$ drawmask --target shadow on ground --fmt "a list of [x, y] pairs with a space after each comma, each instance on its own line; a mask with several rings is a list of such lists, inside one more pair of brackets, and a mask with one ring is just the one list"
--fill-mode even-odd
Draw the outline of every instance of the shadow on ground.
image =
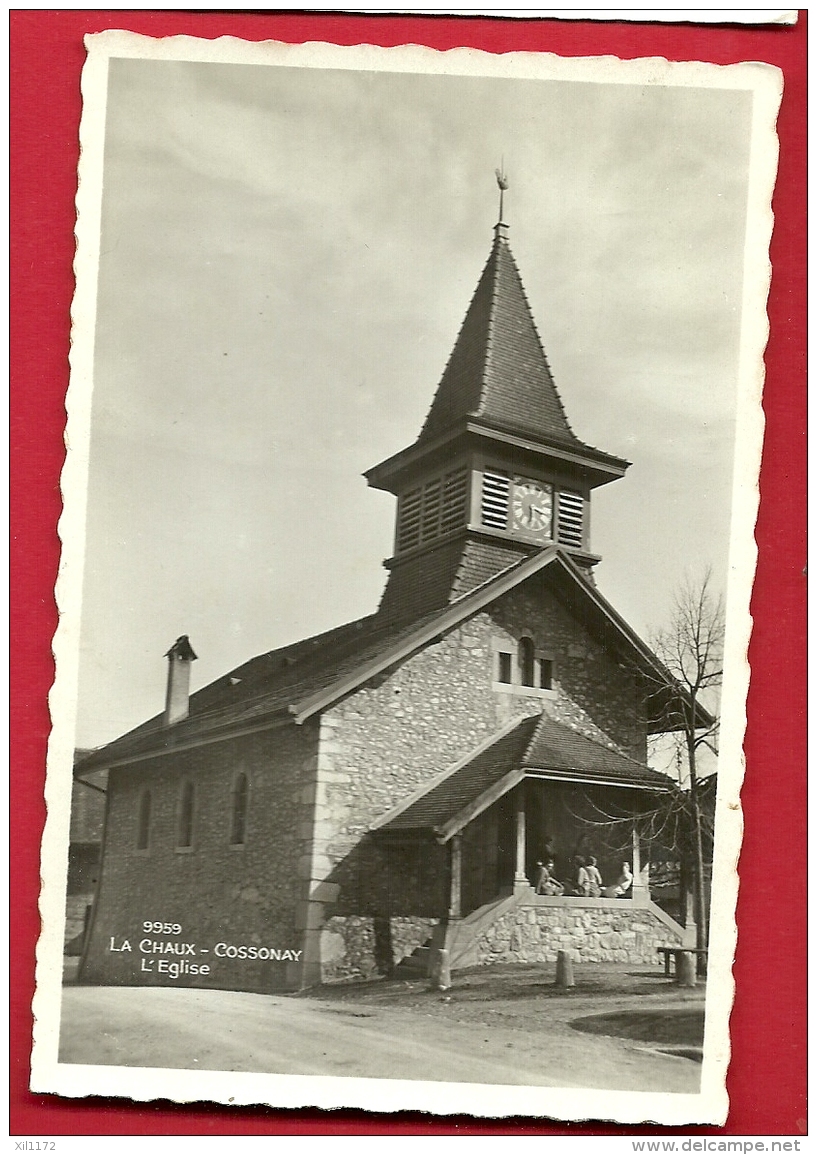
[[373, 1006], [417, 1005], [426, 1002], [455, 1002], [460, 1005], [487, 1003], [513, 1004], [527, 1001], [596, 998], [602, 1000], [663, 996], [673, 998], [682, 997], [679, 988], [664, 976], [662, 967], [637, 971], [601, 964], [575, 965], [575, 987], [566, 990], [555, 985], [555, 964], [527, 965], [498, 964], [455, 972], [451, 986], [444, 994], [431, 988], [425, 979], [379, 979], [328, 984], [302, 992], [294, 997], [315, 998], [332, 1003], [352, 1003]]
[[617, 1037], [656, 1045], [657, 1049], [701, 1062], [704, 1030], [704, 1007], [678, 1007], [652, 1011], [633, 1010], [587, 1016], [574, 1020], [569, 1024], [574, 1030], [586, 1033]]

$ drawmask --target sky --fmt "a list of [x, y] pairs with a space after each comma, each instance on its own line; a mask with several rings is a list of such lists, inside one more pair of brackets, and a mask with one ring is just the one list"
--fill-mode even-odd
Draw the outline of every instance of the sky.
[[593, 494], [591, 536], [599, 588], [642, 636], [666, 623], [681, 579], [711, 566], [720, 587], [726, 579], [752, 94], [734, 90], [115, 59], [109, 73], [82, 612], [77, 746], [97, 747], [163, 709], [167, 648], [185, 632], [195, 648], [194, 690], [261, 652], [375, 611], [385, 580], [381, 561], [392, 553], [395, 498], [367, 488], [362, 471], [416, 440], [491, 246], [498, 201], [494, 170], [504, 157], [510, 242], [571, 427], [582, 440], [633, 462], [626, 476]]

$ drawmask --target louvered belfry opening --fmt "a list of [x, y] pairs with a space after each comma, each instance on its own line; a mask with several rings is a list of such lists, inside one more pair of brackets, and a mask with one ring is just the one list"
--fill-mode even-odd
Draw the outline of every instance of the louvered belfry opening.
[[493, 472], [483, 472], [482, 487], [481, 514], [482, 524], [490, 528], [503, 529], [507, 528], [510, 493], [510, 478], [507, 473]]
[[469, 472], [467, 466], [463, 465], [433, 478], [403, 494], [399, 503], [396, 553], [403, 553], [434, 540], [460, 528], [465, 522]]
[[584, 501], [581, 495], [570, 491], [562, 491], [558, 494], [557, 507], [557, 536], [559, 544], [580, 549], [583, 545], [584, 529]]

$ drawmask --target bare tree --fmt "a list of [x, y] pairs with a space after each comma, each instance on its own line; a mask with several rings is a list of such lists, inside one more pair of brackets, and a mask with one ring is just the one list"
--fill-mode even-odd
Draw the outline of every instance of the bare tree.
[[588, 794], [576, 799], [572, 813], [583, 825], [603, 829], [609, 845], [624, 849], [634, 825], [648, 844], [675, 848], [683, 865], [682, 873], [691, 875], [697, 948], [705, 949], [709, 937], [704, 862], [710, 857], [714, 831], [714, 777], [701, 777], [699, 756], [703, 748], [717, 754], [719, 690], [722, 677], [724, 614], [722, 599], [713, 593], [711, 571], [707, 570], [699, 582], [687, 577], [676, 594], [669, 623], [650, 640], [657, 662], [631, 667], [640, 684], [654, 733], [671, 733], [675, 739], [677, 784], [668, 780], [667, 789], [634, 815], [627, 803], [600, 802]]
[[724, 611], [722, 598], [714, 594], [711, 570], [707, 570], [699, 582], [687, 578], [678, 591], [669, 624], [653, 638], [654, 650], [675, 683], [664, 698], [664, 712], [685, 753], [688, 778], [688, 809], [692, 844], [693, 892], [698, 948], [704, 949], [708, 940], [708, 920], [704, 876], [704, 825], [701, 802], [701, 780], [699, 772], [699, 753], [705, 748], [717, 753], [718, 715], [718, 695], [723, 673]]

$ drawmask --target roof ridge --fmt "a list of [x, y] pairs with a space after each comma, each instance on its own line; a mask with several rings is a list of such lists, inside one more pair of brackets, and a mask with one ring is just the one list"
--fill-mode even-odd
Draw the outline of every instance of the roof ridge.
[[318, 633], [257, 654], [221, 677], [228, 677], [236, 671], [256, 660], [271, 657], [276, 654], [302, 647], [341, 632], [376, 617], [376, 611], [356, 619], [351, 620]]
[[502, 236], [498, 231], [491, 256], [497, 255], [497, 272], [494, 282], [486, 345], [486, 360], [480, 404], [475, 416], [484, 416], [487, 391], [487, 364], [493, 345], [496, 306], [499, 293], [499, 258], [500, 246], [504, 246], [504, 253], [510, 263], [511, 269], [516, 278], [524, 305], [550, 382], [557, 405], [571, 439], [579, 444], [584, 445], [574, 431], [567, 416], [566, 410], [554, 378], [553, 373], [534, 314], [526, 288], [507, 236]]
[[[296, 663], [292, 674], [271, 670], [268, 677], [237, 690], [234, 703], [216, 700], [170, 728], [162, 726], [158, 714], [89, 754], [90, 770], [105, 768], [112, 761], [167, 753], [173, 733], [194, 739], [202, 727], [229, 726], [260, 715], [291, 715], [299, 725], [372, 677], [404, 660], [410, 654], [476, 613], [523, 582], [547, 570], [558, 578], [563, 575], [602, 617], [602, 626], [611, 628], [633, 652], [639, 668], [655, 672], [668, 687], [676, 684], [649, 648], [575, 565], [570, 557], [553, 544], [510, 564], [455, 599], [418, 619], [401, 624], [381, 622], [377, 613], [347, 624], [368, 621], [374, 627], [355, 638], [349, 632], [342, 646], [313, 648], [302, 666]], [[572, 732], [601, 750], [665, 778], [645, 764], [577, 730]], [[534, 733], [543, 723], [543, 714], [533, 714]], [[572, 730], [548, 714], [548, 719], [567, 734]], [[225, 691], [224, 676], [209, 686], [220, 684]]]
[[471, 416], [482, 416], [487, 400], [488, 380], [488, 367], [491, 355], [494, 338], [498, 292], [499, 268], [499, 249], [502, 242], [499, 230], [497, 231], [486, 268], [492, 259], [495, 266], [491, 289], [491, 299], [489, 311], [482, 369], [480, 381], [480, 389], [479, 402]]

